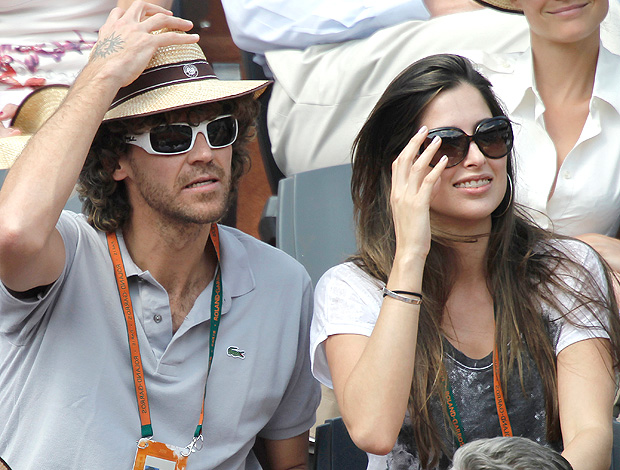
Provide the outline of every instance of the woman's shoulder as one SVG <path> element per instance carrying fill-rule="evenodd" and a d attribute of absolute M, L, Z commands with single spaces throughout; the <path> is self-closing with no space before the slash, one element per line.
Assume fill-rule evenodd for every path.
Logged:
<path fill-rule="evenodd" d="M 345 312 L 349 317 L 353 311 L 358 316 L 363 316 L 366 321 L 372 322 L 376 320 L 382 301 L 382 288 L 384 283 L 369 275 L 354 262 L 347 261 L 328 270 L 321 278 L 317 284 L 315 291 L 315 313 L 319 311 L 329 316 L 338 316 L 340 312 Z"/>
<path fill-rule="evenodd" d="M 343 288 L 348 285 L 352 290 L 361 290 L 380 291 L 384 284 L 380 281 L 367 273 L 353 261 L 347 261 L 331 268 L 323 274 L 317 284 L 316 290 L 332 288 L 334 286 L 341 286 L 338 288 Z"/>
<path fill-rule="evenodd" d="M 573 263 L 588 269 L 596 265 L 600 265 L 600 260 L 595 250 L 586 243 L 578 239 L 567 237 L 554 237 L 546 241 L 540 241 L 534 250 L 541 254 L 552 254 L 566 259 Z"/>

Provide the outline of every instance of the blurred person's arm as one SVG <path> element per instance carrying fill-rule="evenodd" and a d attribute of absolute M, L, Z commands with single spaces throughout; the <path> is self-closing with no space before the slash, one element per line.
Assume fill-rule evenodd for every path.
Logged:
<path fill-rule="evenodd" d="M 358 0 L 315 0 L 311 1 L 289 0 L 222 0 L 229 28 L 235 43 L 242 50 L 262 54 L 270 50 L 286 48 L 302 49 L 315 44 L 331 43 L 366 37 L 381 29 L 410 20 L 425 20 L 431 17 L 423 0 L 377 0 L 362 2 Z M 463 0 L 449 0 L 459 2 Z"/>
<path fill-rule="evenodd" d="M 484 8 L 482 5 L 473 0 L 423 0 L 432 18 L 433 17 L 439 16 Z"/>
<path fill-rule="evenodd" d="M 170 10 L 173 2 L 173 0 L 144 0 L 146 2 L 160 6 Z M 121 8 L 126 9 L 130 7 L 135 0 L 118 0 L 117 6 Z"/>

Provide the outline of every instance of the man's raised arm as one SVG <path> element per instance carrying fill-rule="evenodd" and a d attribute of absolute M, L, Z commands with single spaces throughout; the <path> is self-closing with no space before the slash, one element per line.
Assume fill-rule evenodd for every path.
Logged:
<path fill-rule="evenodd" d="M 173 17 L 171 12 L 158 6 L 136 1 L 126 10 L 114 8 L 99 33 L 99 38 L 91 53 L 89 62 L 77 78 L 62 105 L 30 141 L 11 169 L 0 192 L 0 279 L 9 289 L 21 292 L 54 282 L 63 270 L 65 252 L 61 237 L 55 227 L 60 214 L 76 182 L 95 134 L 103 118 L 118 90 L 134 81 L 146 67 L 156 49 L 161 46 L 198 42 L 198 36 L 171 32 L 153 35 L 149 33 L 165 28 L 186 31 L 193 25 L 189 21 Z"/>

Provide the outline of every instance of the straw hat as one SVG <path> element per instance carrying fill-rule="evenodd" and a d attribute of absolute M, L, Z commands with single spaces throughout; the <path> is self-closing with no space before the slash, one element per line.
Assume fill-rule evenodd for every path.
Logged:
<path fill-rule="evenodd" d="M 10 167 L 16 158 L 20 155 L 30 138 L 56 110 L 60 105 L 66 96 L 69 89 L 69 85 L 51 85 L 39 88 L 28 95 L 18 108 L 14 117 L 11 122 L 11 126 L 21 130 L 22 134 L 18 136 L 0 138 L 0 169 L 6 169 Z"/>
<path fill-rule="evenodd" d="M 164 46 L 157 50 L 143 73 L 132 84 L 120 89 L 103 121 L 155 114 L 166 111 L 234 98 L 254 93 L 254 98 L 258 97 L 271 82 L 262 80 L 239 80 L 233 81 L 219 80 L 198 44 Z M 157 34 L 167 30 L 162 30 L 152 34 Z"/>
<path fill-rule="evenodd" d="M 103 120 L 108 121 L 149 115 L 239 97 L 250 94 L 257 98 L 271 82 L 262 80 L 219 80 L 198 44 L 186 44 L 161 47 L 155 53 L 144 71 L 133 83 L 119 90 Z M 27 96 L 18 109 L 10 125 L 23 131 L 21 136 L 0 138 L 0 169 L 9 168 L 22 151 L 31 135 L 35 133 L 54 112 L 68 93 L 69 87 L 54 85 L 40 88 Z M 161 30 L 152 34 L 157 34 L 167 30 Z"/>
<path fill-rule="evenodd" d="M 501 11 L 513 13 L 522 14 L 523 12 L 521 9 L 515 8 L 513 2 L 510 0 L 474 0 L 477 2 L 485 6 L 493 8 Z"/>

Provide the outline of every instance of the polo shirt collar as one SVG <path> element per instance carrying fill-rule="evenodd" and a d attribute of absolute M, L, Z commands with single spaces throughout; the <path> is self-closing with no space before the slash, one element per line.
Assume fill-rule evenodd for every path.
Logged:
<path fill-rule="evenodd" d="M 255 278 L 249 262 L 249 256 L 246 248 L 242 242 L 235 236 L 234 232 L 218 224 L 219 229 L 221 258 L 220 267 L 222 274 L 222 280 L 224 297 L 222 313 L 226 313 L 231 307 L 231 299 L 248 293 L 255 288 Z"/>
<path fill-rule="evenodd" d="M 245 247 L 233 233 L 225 227 L 218 225 L 219 229 L 221 258 L 220 267 L 222 274 L 222 278 L 224 297 L 222 307 L 222 315 L 231 309 L 231 299 L 248 293 L 255 288 L 255 278 L 250 265 L 248 252 Z M 153 279 L 150 274 L 140 269 L 133 261 L 127 249 L 122 232 L 122 230 L 117 230 L 117 235 L 127 278 L 134 276 Z"/>
<path fill-rule="evenodd" d="M 116 233 L 121 253 L 126 275 L 128 279 L 133 276 L 144 276 L 146 272 L 140 269 L 134 262 L 127 249 L 123 234 L 121 229 L 117 229 Z M 104 236 L 105 239 L 105 233 Z"/>

